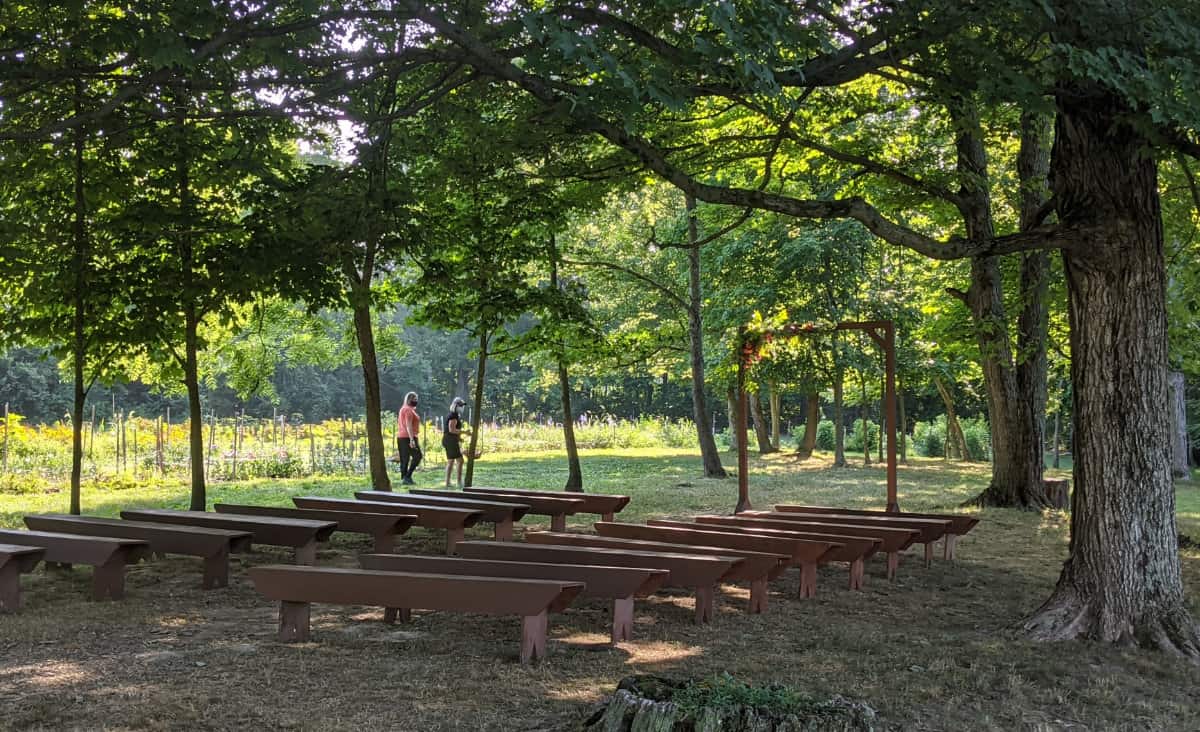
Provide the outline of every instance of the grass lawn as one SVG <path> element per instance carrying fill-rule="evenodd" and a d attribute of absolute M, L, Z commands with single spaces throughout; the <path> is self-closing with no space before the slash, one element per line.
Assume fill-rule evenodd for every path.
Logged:
<path fill-rule="evenodd" d="M 86 568 L 62 577 L 40 571 L 22 578 L 27 609 L 0 622 L 0 728 L 264 728 L 341 729 L 347 728 L 545 730 L 572 729 L 625 674 L 647 672 L 699 677 L 726 671 L 745 681 L 782 683 L 819 695 L 841 694 L 871 703 L 889 726 L 900 729 L 1200 729 L 1200 670 L 1161 655 L 1081 643 L 1033 644 L 1015 630 L 1023 617 L 1049 595 L 1066 553 L 1068 516 L 987 509 L 980 526 L 959 544 L 959 560 L 925 569 L 915 555 L 903 563 L 896 583 L 886 581 L 882 559 L 868 565 L 865 591 L 849 592 L 841 565 L 821 569 L 816 600 L 797 600 L 795 571 L 773 582 L 769 613 L 747 616 L 745 585 L 722 587 L 715 623 L 695 627 L 687 593 L 664 593 L 637 603 L 634 641 L 607 647 L 607 604 L 586 601 L 551 619 L 551 655 L 533 668 L 516 665 L 519 620 L 417 612 L 411 625 L 385 626 L 380 608 L 313 607 L 313 642 L 286 646 L 274 640 L 276 608 L 252 592 L 244 567 L 291 558 L 268 548 L 237 556 L 229 589 L 201 592 L 199 560 L 172 558 L 131 568 L 125 602 L 89 603 Z M 627 450 L 584 453 L 588 490 L 630 494 L 635 498 L 619 519 L 627 521 L 732 509 L 735 481 L 697 479 L 699 456 L 676 450 Z M 882 467 L 831 470 L 826 455 L 801 464 L 788 457 L 752 458 L 751 496 L 757 508 L 788 501 L 881 508 L 885 499 Z M 987 467 L 920 459 L 900 468 L 900 502 L 905 510 L 953 510 L 986 484 Z M 475 480 L 481 484 L 558 488 L 566 474 L 561 456 L 539 453 L 486 456 Z M 292 494 L 350 495 L 362 480 L 253 481 L 210 486 L 210 501 L 288 504 Z M 162 485 L 84 494 L 84 512 L 112 515 L 127 507 L 186 507 L 186 488 Z M 66 494 L 0 495 L 0 524 L 19 527 L 22 514 L 65 510 Z M 1180 530 L 1200 541 L 1200 480 L 1177 489 Z M 355 553 L 370 550 L 367 537 L 339 534 L 318 562 L 353 567 Z M 1189 548 L 1182 561 L 1192 610 L 1200 616 L 1200 552 Z M 405 551 L 439 554 L 443 536 L 416 528 L 402 542 Z M 417 474 L 425 488 L 442 482 L 433 469 Z M 583 531 L 593 517 L 580 517 L 570 528 Z"/>

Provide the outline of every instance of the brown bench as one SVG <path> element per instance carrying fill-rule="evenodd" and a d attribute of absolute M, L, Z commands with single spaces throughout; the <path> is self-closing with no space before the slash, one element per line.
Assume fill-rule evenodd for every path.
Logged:
<path fill-rule="evenodd" d="M 525 541 L 532 543 L 592 547 L 640 552 L 658 552 L 738 557 L 741 561 L 720 578 L 721 582 L 748 582 L 750 586 L 750 600 L 747 612 L 753 614 L 765 612 L 768 604 L 768 581 L 779 576 L 791 565 L 791 555 L 722 548 L 639 540 L 588 534 L 552 532 L 526 532 Z"/>
<path fill-rule="evenodd" d="M 457 543 L 463 540 L 466 528 L 473 527 L 482 517 L 482 513 L 478 511 L 451 507 L 336 498 L 318 497 L 294 497 L 293 501 L 297 507 L 337 511 L 388 513 L 395 515 L 416 515 L 416 525 L 425 528 L 445 529 L 447 533 L 446 554 L 453 554 Z"/>
<path fill-rule="evenodd" d="M 299 564 L 311 564 L 315 562 L 317 544 L 328 540 L 336 526 L 335 522 L 260 516 L 242 516 L 195 511 L 157 509 L 153 510 L 130 510 L 121 512 L 122 519 L 250 532 L 253 543 L 295 548 L 295 561 Z"/>
<path fill-rule="evenodd" d="M 633 627 L 633 603 L 635 597 L 645 597 L 656 591 L 668 578 L 669 571 L 656 569 L 592 565 L 560 564 L 386 554 L 368 554 L 359 556 L 360 565 L 366 569 L 403 572 L 460 575 L 583 582 L 585 586 L 582 596 L 613 600 L 613 613 L 611 635 L 613 643 L 631 640 Z"/>
<path fill-rule="evenodd" d="M 800 567 L 801 574 L 797 597 L 806 598 L 815 597 L 818 565 L 827 554 L 841 546 L 838 542 L 765 536 L 732 534 L 720 531 L 604 522 L 597 522 L 595 526 L 598 533 L 604 536 L 615 536 L 626 538 L 755 551 L 790 555 L 790 564 Z"/>
<path fill-rule="evenodd" d="M 865 561 L 877 552 L 881 543 L 876 539 L 850 536 L 829 533 L 813 532 L 796 529 L 783 530 L 731 525 L 668 520 L 649 520 L 648 525 L 711 531 L 717 530 L 735 534 L 835 542 L 839 545 L 823 555 L 819 561 L 823 564 L 833 562 L 846 562 L 849 568 L 848 586 L 850 590 L 858 590 L 863 587 Z"/>
<path fill-rule="evenodd" d="M 210 589 L 228 586 L 230 553 L 250 550 L 252 537 L 249 532 L 93 517 L 53 514 L 25 516 L 25 522 L 29 529 L 79 535 L 136 539 L 148 542 L 151 551 L 157 554 L 179 554 L 203 558 L 203 571 L 202 588 Z"/>
<path fill-rule="evenodd" d="M 310 603 L 383 606 L 386 621 L 409 620 L 412 608 L 495 615 L 520 615 L 523 619 L 520 661 L 525 663 L 545 655 L 549 613 L 564 610 L 585 587 L 582 583 L 557 581 L 409 573 L 355 569 L 304 567 L 274 565 L 252 568 L 250 575 L 258 591 L 269 599 L 280 602 L 280 638 L 284 641 L 306 641 L 310 636 Z"/>
<path fill-rule="evenodd" d="M 559 531 L 565 530 L 567 516 L 580 512 L 585 502 L 576 499 L 544 496 L 482 493 L 464 493 L 415 489 L 410 489 L 409 495 L 457 497 L 461 499 L 504 503 L 522 506 L 527 509 L 527 515 L 549 516 L 552 530 Z"/>
<path fill-rule="evenodd" d="M 385 491 L 361 491 L 355 493 L 356 499 L 412 505 L 423 505 L 471 510 L 480 512 L 479 522 L 494 523 L 495 539 L 500 540 L 511 540 L 513 536 L 513 525 L 529 511 L 529 506 L 498 502 L 457 498 L 453 496 L 432 496 L 409 493 L 396 493 Z"/>
<path fill-rule="evenodd" d="M 951 521 L 951 525 L 945 536 L 944 549 L 944 559 L 950 560 L 954 558 L 955 549 L 958 537 L 965 535 L 979 523 L 979 518 L 962 514 L 949 514 L 906 512 L 895 513 L 881 510 L 859 509 L 849 509 L 819 506 L 787 505 L 777 505 L 776 510 L 781 512 L 798 511 L 806 513 L 824 513 L 850 515 L 871 515 L 913 518 L 940 519 Z"/>
<path fill-rule="evenodd" d="M 394 551 L 397 536 L 405 533 L 416 521 L 416 515 L 360 512 L 345 512 L 314 509 L 217 503 L 213 507 L 216 513 L 258 516 L 268 516 L 337 522 L 336 532 L 360 533 L 370 535 L 374 542 L 374 551 L 378 553 L 389 553 Z"/>
<path fill-rule="evenodd" d="M 42 559 L 45 553 L 45 548 L 10 544 L 0 544 L 0 612 L 13 612 L 21 608 L 21 594 L 19 574 L 31 572 Z"/>
<path fill-rule="evenodd" d="M 924 544 L 924 559 L 927 567 L 932 561 L 934 543 L 947 533 L 951 522 L 943 519 L 924 519 L 906 518 L 899 514 L 875 515 L 859 515 L 816 513 L 807 513 L 800 511 L 780 511 L 773 514 L 778 516 L 799 517 L 824 523 L 858 525 L 870 525 L 899 528 L 915 529 L 920 532 L 917 541 Z"/>
<path fill-rule="evenodd" d="M 540 496 L 548 498 L 562 498 L 583 502 L 577 510 L 578 513 L 588 513 L 599 514 L 604 521 L 614 521 L 614 515 L 624 509 L 630 501 L 630 496 L 560 491 L 549 491 L 492 487 L 466 487 L 464 492 L 510 496 L 517 498 Z M 552 529 L 558 531 L 563 529 Z"/>
<path fill-rule="evenodd" d="M 695 521 L 701 524 L 728 525 L 740 525 L 788 531 L 799 531 L 877 539 L 880 543 L 877 549 L 887 555 L 887 575 L 889 580 L 894 580 L 900 552 L 908 548 L 921 535 L 917 530 L 874 526 L 858 526 L 847 524 L 832 524 L 793 519 L 788 520 L 770 512 L 756 512 L 749 511 L 733 516 L 696 516 Z"/>
<path fill-rule="evenodd" d="M 37 547 L 45 550 L 43 558 L 48 568 L 70 569 L 73 564 L 91 565 L 94 569 L 92 581 L 93 599 L 98 600 L 110 599 L 117 600 L 124 596 L 125 573 L 126 567 L 148 557 L 150 550 L 148 543 L 139 540 L 105 537 L 93 537 L 51 532 L 8 530 L 0 530 L 0 542 Z"/>
<path fill-rule="evenodd" d="M 471 541 L 460 544 L 460 555 L 471 558 L 548 563 L 579 564 L 666 569 L 670 574 L 663 586 L 686 588 L 695 592 L 695 621 L 700 624 L 713 620 L 716 584 L 742 559 L 728 556 L 642 552 L 586 547 L 505 542 L 483 542 Z"/>

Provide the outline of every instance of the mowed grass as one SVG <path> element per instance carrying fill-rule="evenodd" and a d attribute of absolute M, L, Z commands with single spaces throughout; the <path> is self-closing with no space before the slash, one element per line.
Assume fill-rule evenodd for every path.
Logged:
<path fill-rule="evenodd" d="M 715 622 L 701 627 L 691 624 L 692 598 L 685 592 L 665 592 L 637 603 L 634 640 L 611 649 L 605 644 L 609 609 L 603 602 L 585 601 L 552 618 L 550 656 L 538 666 L 517 665 L 519 620 L 416 611 L 411 625 L 384 626 L 381 608 L 315 606 L 312 643 L 283 645 L 274 638 L 276 608 L 256 595 L 246 577 L 246 567 L 291 558 L 267 547 L 237 558 L 230 589 L 201 592 L 199 560 L 173 558 L 131 568 L 125 602 L 87 602 L 88 569 L 63 576 L 39 572 L 23 578 L 27 607 L 0 622 L 0 728 L 263 728 L 340 729 L 344 728 L 546 730 L 573 729 L 625 674 L 651 672 L 693 677 L 728 672 L 749 683 L 783 683 L 817 695 L 842 694 L 874 705 L 889 727 L 900 729 L 1199 729 L 1198 669 L 1164 655 L 1084 643 L 1036 644 L 1021 638 L 1020 620 L 1049 595 L 1066 554 L 1068 516 L 987 509 L 980 526 L 959 544 L 959 559 L 925 568 L 915 554 L 905 560 L 896 583 L 885 580 L 881 559 L 869 564 L 865 590 L 848 592 L 844 567 L 822 567 L 816 600 L 797 600 L 795 571 L 774 582 L 767 614 L 748 617 L 746 586 L 723 586 Z M 633 495 L 622 521 L 732 510 L 737 481 L 700 479 L 698 455 L 677 450 L 623 450 L 586 452 L 583 465 L 588 490 Z M 882 467 L 831 469 L 827 455 L 802 463 L 782 454 L 752 459 L 751 497 L 757 508 L 787 501 L 881 508 L 885 492 Z M 900 499 L 903 509 L 952 511 L 986 485 L 987 466 L 914 459 L 900 471 Z M 489 455 L 479 463 L 476 484 L 558 488 L 566 474 L 561 455 Z M 293 494 L 350 495 L 363 481 L 260 481 L 210 487 L 210 501 L 288 504 Z M 112 516 L 125 507 L 187 507 L 186 488 L 171 485 L 84 495 L 84 511 Z M 65 509 L 66 494 L 0 495 L 0 523 L 19 527 L 22 514 Z M 1177 491 L 1180 530 L 1200 540 L 1200 488 L 1182 483 Z M 319 563 L 353 567 L 355 553 L 370 550 L 366 536 L 338 535 Z M 1200 552 L 1186 550 L 1183 564 L 1192 612 L 1200 612 Z M 415 528 L 402 542 L 408 551 L 439 554 L 444 537 Z M 440 486 L 442 476 L 432 469 L 417 474 L 422 487 Z M 575 517 L 571 530 L 586 531 L 594 517 Z"/>

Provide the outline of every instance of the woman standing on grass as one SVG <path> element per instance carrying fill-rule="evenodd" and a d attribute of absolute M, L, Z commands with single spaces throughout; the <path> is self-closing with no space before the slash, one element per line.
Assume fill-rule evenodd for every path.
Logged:
<path fill-rule="evenodd" d="M 442 445 L 445 450 L 447 459 L 445 482 L 445 487 L 450 489 L 452 471 L 457 463 L 457 485 L 461 489 L 462 485 L 463 456 L 461 446 L 461 436 L 463 432 L 462 412 L 464 407 L 464 399 L 455 396 L 451 403 L 448 416 L 446 417 L 442 440 Z"/>
<path fill-rule="evenodd" d="M 404 404 L 398 413 L 397 438 L 397 445 L 400 457 L 401 472 L 403 485 L 414 485 L 412 475 L 423 457 L 419 444 L 420 417 L 416 411 L 419 402 L 417 392 L 408 392 L 405 397 Z"/>

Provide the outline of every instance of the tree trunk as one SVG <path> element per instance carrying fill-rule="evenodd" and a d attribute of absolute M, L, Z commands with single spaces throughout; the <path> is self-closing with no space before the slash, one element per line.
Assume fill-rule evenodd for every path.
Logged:
<path fill-rule="evenodd" d="M 772 382 L 768 384 L 769 392 L 769 401 L 771 436 L 771 444 L 776 451 L 781 450 L 781 395 L 778 391 L 775 384 Z"/>
<path fill-rule="evenodd" d="M 728 386 L 726 394 L 728 418 L 729 422 L 730 446 L 730 451 L 736 453 L 738 448 L 738 441 L 745 436 L 739 434 L 737 419 L 737 400 L 736 389 Z"/>
<path fill-rule="evenodd" d="M 72 322 L 73 338 L 72 347 L 73 369 L 72 446 L 69 512 L 73 515 L 81 514 L 81 480 L 83 449 L 82 433 L 85 404 L 88 390 L 85 386 L 85 364 L 87 356 L 87 342 L 85 330 L 85 301 L 88 246 L 86 228 L 86 201 L 84 187 L 84 126 L 77 126 L 74 132 L 74 198 L 72 267 L 74 283 L 72 296 L 73 312 Z M 75 111 L 77 116 L 82 113 L 82 81 L 75 79 Z"/>
<path fill-rule="evenodd" d="M 490 334 L 485 330 L 479 336 L 479 350 L 476 371 L 476 378 L 471 419 L 471 433 L 465 469 L 464 486 L 470 488 L 473 484 L 473 471 L 476 458 L 479 435 L 479 430 L 481 419 L 489 341 Z"/>
<path fill-rule="evenodd" d="M 386 462 L 388 449 L 384 437 L 381 414 L 383 408 L 370 302 L 370 280 L 366 279 L 365 283 L 361 280 L 352 284 L 352 304 L 355 333 L 360 357 L 364 388 L 365 419 L 368 453 L 369 474 L 374 490 L 388 491 L 392 490 Z"/>
<path fill-rule="evenodd" d="M 1053 446 L 1053 468 L 1060 469 L 1061 436 L 1060 438 L 1061 422 L 1061 406 L 1055 410 L 1054 421 Z"/>
<path fill-rule="evenodd" d="M 694 197 L 688 194 L 685 201 L 688 223 L 689 296 L 688 305 L 688 329 L 689 337 L 693 415 L 700 448 L 705 476 L 711 478 L 723 478 L 728 476 L 721 463 L 719 452 L 713 434 L 708 430 L 709 416 L 705 396 L 705 365 L 704 360 L 700 255 Z"/>
<path fill-rule="evenodd" d="M 943 401 L 946 412 L 947 429 L 945 446 L 947 459 L 953 457 L 966 461 L 969 457 L 965 440 L 965 436 L 957 419 L 953 396 L 948 386 L 938 377 L 934 377 L 934 383 Z"/>
<path fill-rule="evenodd" d="M 797 459 L 804 460 L 810 458 L 815 448 L 820 417 L 819 395 L 814 392 L 806 395 L 806 417 L 804 435 L 797 449 Z"/>
<path fill-rule="evenodd" d="M 845 456 L 844 398 L 844 370 L 839 366 L 834 366 L 833 393 L 834 402 L 833 407 L 835 452 L 834 461 L 834 467 L 847 467 L 847 462 Z"/>
<path fill-rule="evenodd" d="M 1187 430 L 1185 391 L 1186 383 L 1184 374 L 1180 372 L 1169 372 L 1168 377 L 1168 382 L 1170 406 L 1172 457 L 1172 473 L 1175 478 L 1186 479 L 1190 477 L 1189 454 L 1190 443 Z"/>
<path fill-rule="evenodd" d="M 574 420 L 571 402 L 569 377 L 567 367 L 561 359 L 558 363 L 558 371 L 563 413 L 564 440 L 568 458 L 569 473 L 564 489 L 573 492 L 583 492 L 582 472 L 574 430 Z"/>
<path fill-rule="evenodd" d="M 907 428 L 904 393 L 902 384 L 897 387 L 897 397 L 899 438 L 899 462 L 903 464 L 907 464 Z"/>
<path fill-rule="evenodd" d="M 190 511 L 206 511 L 206 489 L 204 463 L 203 424 L 198 373 L 198 318 L 194 306 L 190 304 L 185 308 L 185 348 L 184 379 L 187 392 L 189 412 L 189 445 L 191 486 Z"/>
<path fill-rule="evenodd" d="M 763 411 L 759 392 L 747 393 L 753 424 L 753 428 L 756 438 L 760 455 L 776 452 L 775 448 L 772 446 L 769 433 Z"/>
<path fill-rule="evenodd" d="M 863 443 L 863 462 L 864 466 L 871 466 L 871 443 L 869 432 L 866 380 L 864 375 L 860 373 L 861 401 L 861 422 L 862 428 L 861 435 Z"/>
<path fill-rule="evenodd" d="M 1059 89 L 1052 178 L 1059 221 L 1066 226 L 1086 226 L 1094 232 L 1085 245 L 1063 251 L 1067 278 L 1075 429 L 1070 553 L 1053 594 L 1027 622 L 1026 629 L 1034 638 L 1050 640 L 1081 638 L 1154 647 L 1200 660 L 1200 631 L 1186 608 L 1177 535 L 1168 414 L 1165 258 L 1156 165 L 1150 143 L 1124 120 L 1127 109 L 1121 97 L 1097 86 L 1072 81 Z"/>

